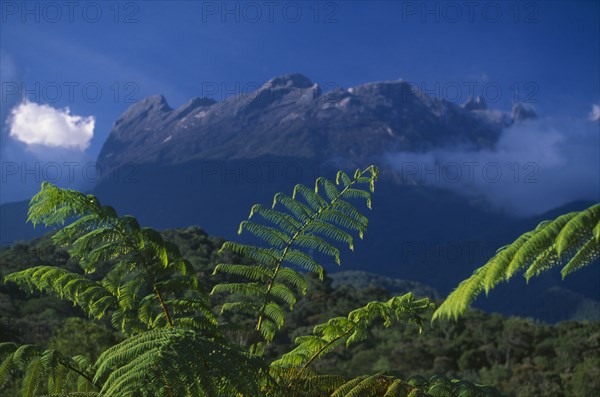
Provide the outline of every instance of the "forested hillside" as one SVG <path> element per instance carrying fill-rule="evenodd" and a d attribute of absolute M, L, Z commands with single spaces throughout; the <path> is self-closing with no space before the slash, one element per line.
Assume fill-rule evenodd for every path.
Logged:
<path fill-rule="evenodd" d="M 600 322 L 566 322 L 550 325 L 519 317 L 508 317 L 472 310 L 457 322 L 438 322 L 424 327 L 421 335 L 416 328 L 398 325 L 386 329 L 381 325 L 374 327 L 365 343 L 347 350 L 341 349 L 322 359 L 315 368 L 325 373 L 331 372 L 351 376 L 389 370 L 405 377 L 443 375 L 483 384 L 492 384 L 510 396 L 590 396 L 600 388 Z M 36 293 L 25 293 L 11 284 L 2 284 L 0 288 L 0 341 L 13 341 L 19 343 L 33 343 L 55 348 L 67 355 L 83 354 L 95 359 L 107 348 L 124 339 L 123 335 L 113 330 L 108 320 L 89 320 L 81 310 L 64 301 Z M 384 286 L 399 294 L 412 291 L 417 295 L 426 295 L 440 299 L 435 291 L 427 286 L 413 282 L 348 271 L 337 273 L 333 279 L 326 275 L 322 283 L 314 276 L 306 276 L 309 286 L 307 294 L 298 300 L 293 311 L 287 313 L 283 328 L 265 352 L 266 359 L 271 360 L 292 349 L 294 337 L 309 333 L 313 326 L 335 316 L 343 315 L 366 302 L 389 299 L 390 293 Z M 208 235 L 198 227 L 162 231 L 163 237 L 179 245 L 183 255 L 191 261 L 199 280 L 207 290 L 224 279 L 210 276 L 216 264 L 229 254 L 218 254 L 223 240 Z M 57 248 L 48 236 L 3 248 L 0 257 L 0 276 L 33 266 L 54 265 L 77 271 L 78 266 L 63 249 Z M 1 395 L 17 396 L 17 390 L 9 383 Z M 220 305 L 219 297 L 213 297 L 215 307 Z M 236 316 L 222 319 L 236 322 Z"/>

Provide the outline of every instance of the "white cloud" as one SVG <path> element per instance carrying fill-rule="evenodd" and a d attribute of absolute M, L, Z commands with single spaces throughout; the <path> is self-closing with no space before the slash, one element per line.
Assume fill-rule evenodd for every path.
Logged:
<path fill-rule="evenodd" d="M 589 120 L 594 121 L 600 121 L 600 104 L 593 104 L 592 106 L 592 110 L 589 114 Z"/>
<path fill-rule="evenodd" d="M 14 107 L 8 120 L 10 136 L 19 141 L 31 145 L 41 145 L 56 148 L 76 149 L 83 151 L 88 148 L 94 132 L 95 120 L 93 116 L 84 117 L 72 114 L 69 108 L 57 109 L 47 105 L 26 101 Z"/>

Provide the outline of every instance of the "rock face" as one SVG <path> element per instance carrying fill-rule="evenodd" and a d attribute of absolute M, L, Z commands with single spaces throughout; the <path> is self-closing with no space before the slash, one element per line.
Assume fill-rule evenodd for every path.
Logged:
<path fill-rule="evenodd" d="M 143 164 L 176 164 L 192 160 L 251 159 L 267 156 L 285 156 L 326 160 L 335 157 L 359 160 L 393 151 L 420 151 L 435 147 L 458 143 L 477 148 L 493 146 L 502 129 L 510 124 L 510 117 L 495 111 L 487 110 L 484 102 L 476 100 L 464 107 L 442 100 L 433 99 L 402 80 L 370 83 L 346 89 L 338 88 L 323 94 L 317 84 L 301 74 L 290 74 L 271 79 L 255 92 L 242 94 L 222 102 L 204 98 L 196 98 L 177 109 L 170 108 L 163 96 L 152 96 L 132 106 L 116 122 L 97 160 L 104 170 L 111 170 L 128 163 Z"/>

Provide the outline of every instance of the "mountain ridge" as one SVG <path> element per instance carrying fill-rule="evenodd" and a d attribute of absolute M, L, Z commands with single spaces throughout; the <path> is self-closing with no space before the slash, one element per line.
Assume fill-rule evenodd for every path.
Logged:
<path fill-rule="evenodd" d="M 245 159 L 276 155 L 327 160 L 333 157 L 343 157 L 357 162 L 392 151 L 423 151 L 436 147 L 460 144 L 477 149 L 493 147 L 502 131 L 516 121 L 512 115 L 487 108 L 480 97 L 461 105 L 442 99 L 435 99 L 403 80 L 397 80 L 366 83 L 345 89 L 339 87 L 323 93 L 319 85 L 301 73 L 273 77 L 254 92 L 239 94 L 220 102 L 207 98 L 195 98 L 176 109 L 171 108 L 163 95 L 155 95 L 144 99 L 126 110 L 115 123 L 98 157 L 98 162 L 103 170 L 113 170 L 125 164 L 180 163 L 201 158 L 206 160 Z M 522 118 L 533 116 L 520 106 L 517 112 L 512 112 Z"/>

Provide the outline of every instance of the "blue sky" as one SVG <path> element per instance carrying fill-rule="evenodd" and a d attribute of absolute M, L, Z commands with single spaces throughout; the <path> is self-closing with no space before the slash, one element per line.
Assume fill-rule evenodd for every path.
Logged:
<path fill-rule="evenodd" d="M 445 2 L 309 1 L 299 2 L 177 1 L 93 2 L 51 3 L 2 1 L 1 6 L 0 44 L 2 57 L 2 154 L 4 162 L 48 158 L 56 151 L 64 158 L 79 150 L 81 158 L 92 159 L 96 157 L 116 118 L 134 101 L 156 93 L 164 94 L 171 106 L 176 107 L 193 97 L 208 95 L 220 100 L 236 92 L 248 91 L 275 76 L 291 72 L 301 72 L 326 88 L 336 86 L 346 87 L 372 81 L 402 78 L 418 84 L 433 96 L 463 102 L 469 92 L 485 96 L 492 107 L 508 111 L 515 100 L 529 102 L 541 116 L 586 119 L 594 104 L 600 103 L 600 2 Z M 28 90 L 28 100 L 58 109 L 69 107 L 72 115 L 94 118 L 93 135 L 88 148 L 60 148 L 16 142 L 9 134 L 5 120 L 11 109 L 23 99 L 22 89 Z M 5 184 L 2 202 L 20 196 L 7 193 Z"/>

